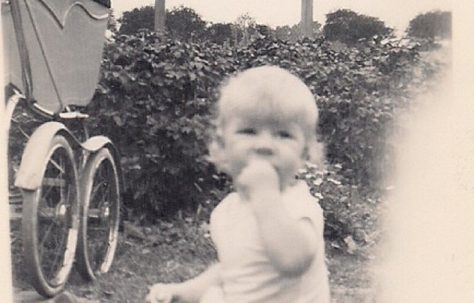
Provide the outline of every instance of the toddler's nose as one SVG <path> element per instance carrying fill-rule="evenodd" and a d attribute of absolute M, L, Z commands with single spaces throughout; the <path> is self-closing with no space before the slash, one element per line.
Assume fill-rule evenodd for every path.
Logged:
<path fill-rule="evenodd" d="M 262 131 L 259 135 L 257 139 L 254 143 L 254 151 L 256 155 L 261 156 L 273 156 L 275 151 L 274 152 L 272 136 L 269 132 Z"/>

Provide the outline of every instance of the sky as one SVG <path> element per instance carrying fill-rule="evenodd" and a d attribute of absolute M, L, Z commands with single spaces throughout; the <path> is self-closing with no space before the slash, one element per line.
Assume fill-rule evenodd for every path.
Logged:
<path fill-rule="evenodd" d="M 166 0 L 167 10 L 182 5 L 194 9 L 204 20 L 214 22 L 233 22 L 242 14 L 247 13 L 259 23 L 272 26 L 281 25 L 292 25 L 299 22 L 301 1 L 297 0 Z M 404 31 L 410 20 L 420 13 L 438 9 L 443 10 L 451 10 L 453 0 L 314 0 L 313 8 L 314 19 L 322 24 L 325 24 L 325 15 L 340 8 L 347 8 L 359 13 L 379 18 L 398 32 Z M 155 0 L 113 0 L 112 4 L 117 18 L 125 11 L 131 10 L 136 7 L 148 5 L 154 5 Z"/>

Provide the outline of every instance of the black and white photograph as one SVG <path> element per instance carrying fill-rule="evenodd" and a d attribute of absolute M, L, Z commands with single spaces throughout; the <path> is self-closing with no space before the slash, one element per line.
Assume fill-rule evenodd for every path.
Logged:
<path fill-rule="evenodd" d="M 264 0 L 1 0 L 0 57 L 3 86 L 0 113 L 0 263 L 0 302 L 87 303 L 109 302 L 128 303 L 474 303 L 474 20 L 474 2 L 445 0 Z"/>

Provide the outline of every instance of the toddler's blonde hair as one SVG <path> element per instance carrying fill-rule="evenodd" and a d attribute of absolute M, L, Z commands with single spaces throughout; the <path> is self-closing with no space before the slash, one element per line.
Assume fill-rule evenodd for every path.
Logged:
<path fill-rule="evenodd" d="M 297 123 L 304 133 L 306 142 L 306 156 L 308 161 L 319 163 L 323 152 L 322 145 L 317 143 L 316 136 L 316 131 L 318 119 L 318 111 L 314 97 L 308 87 L 297 77 L 286 70 L 275 66 L 261 66 L 242 71 L 227 80 L 221 87 L 216 109 L 215 128 L 215 133 L 209 147 L 210 159 L 221 170 L 225 171 L 225 155 L 222 151 L 223 144 L 222 131 L 225 127 L 227 122 L 233 117 L 243 115 L 257 119 L 271 119 L 275 121 L 291 121 Z"/>

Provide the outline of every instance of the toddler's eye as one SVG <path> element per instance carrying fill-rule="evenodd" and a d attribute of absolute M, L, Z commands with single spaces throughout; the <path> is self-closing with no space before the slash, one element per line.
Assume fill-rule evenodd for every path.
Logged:
<path fill-rule="evenodd" d="M 287 138 L 292 138 L 292 134 L 290 132 L 286 131 L 278 131 L 278 135 L 280 138 L 289 139 Z"/>
<path fill-rule="evenodd" d="M 252 128 L 245 128 L 238 130 L 239 135 L 240 134 L 249 135 L 254 135 L 256 134 L 256 130 Z"/>

